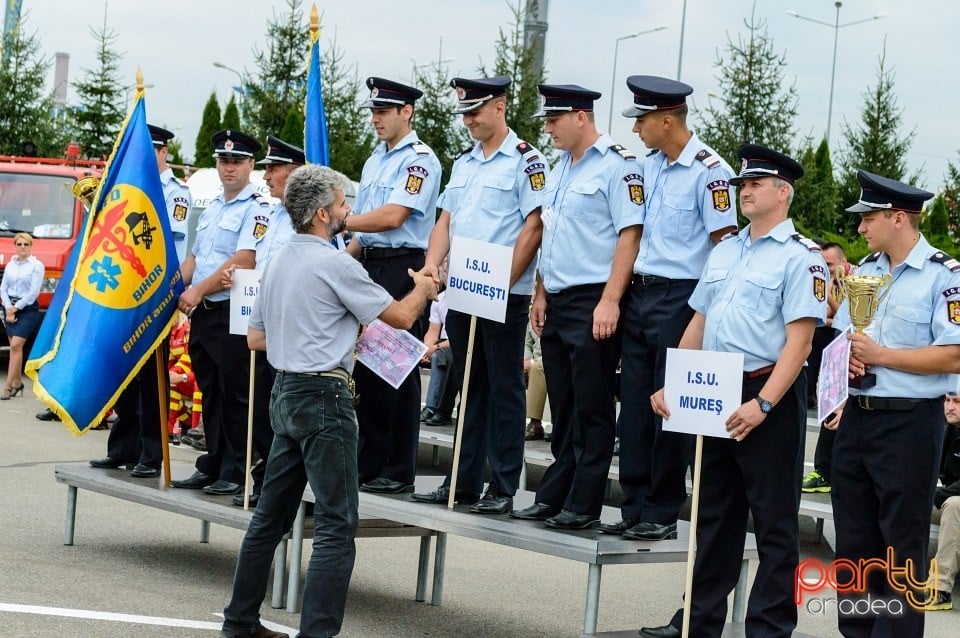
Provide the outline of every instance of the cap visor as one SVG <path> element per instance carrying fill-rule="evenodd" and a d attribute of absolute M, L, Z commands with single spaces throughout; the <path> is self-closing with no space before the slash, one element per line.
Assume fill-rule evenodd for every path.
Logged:
<path fill-rule="evenodd" d="M 227 152 L 220 151 L 214 153 L 214 158 L 219 158 L 246 159 L 253 158 L 253 154 L 249 153 Z"/>
<path fill-rule="evenodd" d="M 845 209 L 846 212 L 855 213 L 864 213 L 876 211 L 881 210 L 891 210 L 884 208 L 876 208 L 869 206 L 865 205 L 859 202 Z"/>
<path fill-rule="evenodd" d="M 478 109 L 486 103 L 486 101 L 481 102 L 473 103 L 465 105 L 461 103 L 454 109 L 453 114 L 461 114 L 470 112 L 474 111 Z"/>
<path fill-rule="evenodd" d="M 622 111 L 622 117 L 633 118 L 639 117 L 641 116 L 654 111 L 649 109 L 642 109 L 635 106 L 632 106 L 627 108 Z"/>

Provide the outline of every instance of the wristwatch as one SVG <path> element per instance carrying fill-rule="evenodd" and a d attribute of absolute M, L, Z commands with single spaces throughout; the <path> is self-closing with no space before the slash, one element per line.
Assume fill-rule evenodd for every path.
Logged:
<path fill-rule="evenodd" d="M 768 414 L 771 412 L 774 407 L 772 403 L 762 398 L 762 397 L 758 395 L 754 398 L 758 403 L 763 414 Z"/>

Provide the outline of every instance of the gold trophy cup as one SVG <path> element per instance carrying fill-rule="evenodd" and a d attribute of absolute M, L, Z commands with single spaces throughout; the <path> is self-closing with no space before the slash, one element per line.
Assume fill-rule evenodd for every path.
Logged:
<path fill-rule="evenodd" d="M 834 273 L 839 286 L 847 300 L 851 323 L 854 327 L 855 332 L 863 333 L 865 328 L 872 322 L 880 304 L 889 292 L 892 285 L 892 277 L 889 273 L 881 277 L 866 275 L 845 275 L 842 267 L 838 267 Z M 876 384 L 876 374 L 868 373 L 850 381 L 850 386 L 859 389 L 867 389 Z"/>

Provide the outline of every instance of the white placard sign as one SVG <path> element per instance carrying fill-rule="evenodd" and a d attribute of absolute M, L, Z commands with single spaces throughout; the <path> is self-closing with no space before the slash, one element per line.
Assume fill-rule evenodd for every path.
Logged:
<path fill-rule="evenodd" d="M 416 366 L 428 348 L 425 344 L 409 333 L 392 327 L 377 318 L 366 327 L 356 346 L 357 360 L 393 387 L 397 389 Z"/>
<path fill-rule="evenodd" d="M 452 241 L 448 267 L 448 276 L 446 300 L 448 308 L 501 323 L 504 322 L 509 291 L 510 274 L 513 252 L 511 247 L 455 236 Z"/>
<path fill-rule="evenodd" d="M 846 331 L 842 332 L 828 345 L 823 349 L 818 381 L 817 394 L 818 422 L 822 423 L 829 415 L 846 401 L 849 395 L 848 374 L 851 342 L 846 336 L 853 330 L 850 326 Z"/>
<path fill-rule="evenodd" d="M 733 353 L 667 348 L 664 392 L 666 405 L 671 414 L 670 418 L 663 421 L 663 430 L 725 438 L 730 438 L 725 426 L 725 421 L 742 403 L 743 353 Z"/>
<path fill-rule="evenodd" d="M 230 324 L 229 328 L 230 334 L 241 335 L 247 335 L 249 318 L 259 291 L 261 275 L 260 271 L 249 269 L 235 269 L 232 274 L 233 284 L 230 290 Z"/>

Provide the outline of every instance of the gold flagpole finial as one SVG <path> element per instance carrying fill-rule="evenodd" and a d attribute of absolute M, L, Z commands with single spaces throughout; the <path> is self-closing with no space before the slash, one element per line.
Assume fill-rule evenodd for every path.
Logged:
<path fill-rule="evenodd" d="M 313 4 L 311 8 L 310 15 L 310 27 L 311 35 L 319 38 L 319 13 L 316 4 Z"/>
<path fill-rule="evenodd" d="M 143 93 L 144 89 L 144 80 L 142 72 L 140 67 L 138 64 L 136 72 L 136 87 L 137 93 Z"/>

